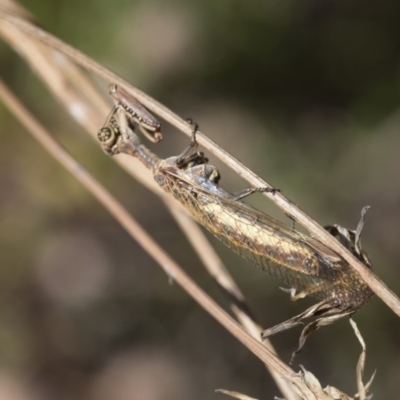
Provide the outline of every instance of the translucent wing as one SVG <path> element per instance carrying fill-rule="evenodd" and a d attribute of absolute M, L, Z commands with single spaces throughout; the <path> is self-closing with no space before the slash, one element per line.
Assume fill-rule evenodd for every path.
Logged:
<path fill-rule="evenodd" d="M 318 241 L 291 228 L 246 204 L 236 200 L 227 192 L 215 185 L 210 191 L 210 181 L 206 188 L 188 179 L 183 178 L 174 168 L 168 168 L 163 171 L 165 177 L 164 188 L 169 192 L 190 212 L 197 221 L 205 227 L 215 236 L 239 255 L 257 265 L 263 270 L 298 291 L 324 300 L 341 295 L 340 287 L 334 288 L 351 270 L 346 262 L 330 249 Z"/>

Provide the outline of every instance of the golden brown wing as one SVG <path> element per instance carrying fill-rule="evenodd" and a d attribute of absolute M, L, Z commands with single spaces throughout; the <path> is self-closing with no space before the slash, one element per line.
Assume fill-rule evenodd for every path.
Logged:
<path fill-rule="evenodd" d="M 257 265 L 263 270 L 298 291 L 326 300 L 331 295 L 336 282 L 349 270 L 348 264 L 335 253 L 318 241 L 306 235 L 300 233 L 267 215 L 242 202 L 235 200 L 226 192 L 216 186 L 212 191 L 183 178 L 179 173 L 175 173 L 173 168 L 164 171 L 166 190 L 172 193 L 177 200 L 192 214 L 195 219 L 205 227 L 215 236 L 239 255 Z"/>

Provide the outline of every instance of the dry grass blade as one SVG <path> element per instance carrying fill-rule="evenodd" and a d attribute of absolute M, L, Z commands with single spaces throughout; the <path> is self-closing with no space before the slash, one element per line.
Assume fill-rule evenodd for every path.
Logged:
<path fill-rule="evenodd" d="M 237 399 L 242 400 L 259 400 L 257 399 L 253 398 L 241 393 L 233 391 L 230 391 L 222 389 L 217 389 L 216 392 L 222 393 Z"/>
<path fill-rule="evenodd" d="M 369 400 L 372 398 L 372 394 L 367 394 L 375 374 L 373 374 L 369 382 L 365 385 L 363 384 L 362 377 L 364 369 L 366 357 L 366 347 L 363 339 L 354 321 L 350 318 L 350 322 L 359 341 L 362 347 L 362 351 L 360 355 L 356 370 L 358 393 L 353 397 L 349 396 L 338 389 L 334 387 L 330 386 L 323 388 L 317 378 L 309 371 L 307 371 L 303 366 L 300 375 L 303 381 L 307 386 L 315 395 L 317 399 L 326 400 L 353 400 L 357 399 L 364 400 Z"/>
<path fill-rule="evenodd" d="M 360 400 L 366 400 L 366 391 L 362 379 L 364 371 L 366 355 L 366 348 L 365 343 L 363 339 L 355 322 L 350 318 L 350 324 L 351 324 L 356 336 L 358 339 L 360 343 L 362 348 L 362 352 L 359 358 L 357 365 L 357 383 L 358 393 Z"/>
<path fill-rule="evenodd" d="M 355 334 L 361 345 L 362 349 L 357 365 L 356 375 L 357 377 L 357 382 L 358 394 L 354 397 L 361 400 L 368 400 L 372 398 L 372 395 L 366 395 L 371 385 L 375 375 L 376 371 L 374 372 L 369 381 L 365 386 L 363 380 L 363 376 L 365 364 L 366 356 L 366 345 L 356 324 L 351 318 L 350 323 L 355 333 Z"/>
<path fill-rule="evenodd" d="M 350 318 L 350 322 L 362 346 L 362 351 L 357 366 L 357 379 L 358 393 L 353 397 L 349 396 L 338 389 L 334 387 L 330 386 L 323 388 L 318 379 L 309 371 L 308 371 L 303 367 L 299 375 L 304 383 L 310 390 L 313 394 L 315 399 L 322 400 L 368 400 L 372 399 L 372 394 L 368 395 L 367 394 L 375 374 L 375 372 L 368 383 L 365 386 L 362 381 L 362 376 L 364 368 L 366 355 L 366 350 L 364 342 L 358 329 L 356 324 Z M 224 390 L 217 390 L 217 391 L 242 400 L 255 400 L 245 395 L 237 392 Z M 303 397 L 304 395 L 299 392 L 301 399 L 305 400 L 309 397 Z"/>
<path fill-rule="evenodd" d="M 317 378 L 309 371 L 308 372 L 303 366 L 301 370 L 300 375 L 303 381 L 307 386 L 313 393 L 316 399 L 321 400 L 354 400 L 353 398 L 347 395 L 334 387 L 330 386 L 323 388 Z M 300 395 L 303 400 L 307 399 L 300 394 Z"/>

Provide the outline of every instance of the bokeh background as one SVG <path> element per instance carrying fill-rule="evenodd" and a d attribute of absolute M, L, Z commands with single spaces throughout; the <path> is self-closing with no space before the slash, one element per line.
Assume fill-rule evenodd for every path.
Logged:
<path fill-rule="evenodd" d="M 43 27 L 123 76 L 182 116 L 195 118 L 204 132 L 273 185 L 322 224 L 337 223 L 355 229 L 363 205 L 371 205 L 362 239 L 378 274 L 396 293 L 400 293 L 399 243 L 400 221 L 400 1 L 346 0 L 182 1 L 22 0 Z M 34 141 L 4 107 L 0 106 L 1 129 L 0 190 L 0 397 L 12 400 L 39 399 L 137 400 L 223 398 L 213 389 L 224 388 L 267 399 L 279 394 L 263 366 L 176 285 L 170 285 L 166 276 L 95 200 Z M 159 200 L 116 166 L 53 99 L 31 71 L 3 42 L 0 46 L 0 74 L 62 144 L 110 189 L 196 281 L 223 304 L 223 299 Z M 397 398 L 400 385 L 400 319 L 377 298 L 354 316 L 367 344 L 366 378 L 378 369 L 372 392 L 380 399 Z M 323 385 L 331 384 L 349 393 L 356 393 L 355 368 L 361 349 L 346 319 L 313 335 L 297 361 L 316 374 Z M 211 239 L 241 287 L 261 324 L 267 328 L 304 310 L 310 303 L 309 299 L 292 303 L 276 282 Z M 187 144 L 187 138 L 165 126 L 165 140 L 153 149 L 163 156 L 178 154 Z M 299 328 L 272 338 L 283 359 L 288 361 L 300 334 Z M 221 170 L 223 186 L 232 191 L 247 185 L 212 158 Z M 249 200 L 253 205 L 289 223 L 288 218 L 257 194 Z"/>

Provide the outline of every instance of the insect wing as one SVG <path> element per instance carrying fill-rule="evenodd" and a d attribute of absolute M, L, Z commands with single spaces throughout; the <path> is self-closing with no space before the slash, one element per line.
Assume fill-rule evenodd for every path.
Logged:
<path fill-rule="evenodd" d="M 326 297 L 325 292 L 330 289 L 346 267 L 346 263 L 331 250 L 319 242 L 290 228 L 282 223 L 244 203 L 229 198 L 229 193 L 222 190 L 215 185 L 213 190 L 200 186 L 189 179 L 184 179 L 179 172 L 171 168 L 164 171 L 169 190 L 197 220 L 220 240 L 239 255 L 257 265 L 263 270 L 296 290 L 319 297 Z"/>

